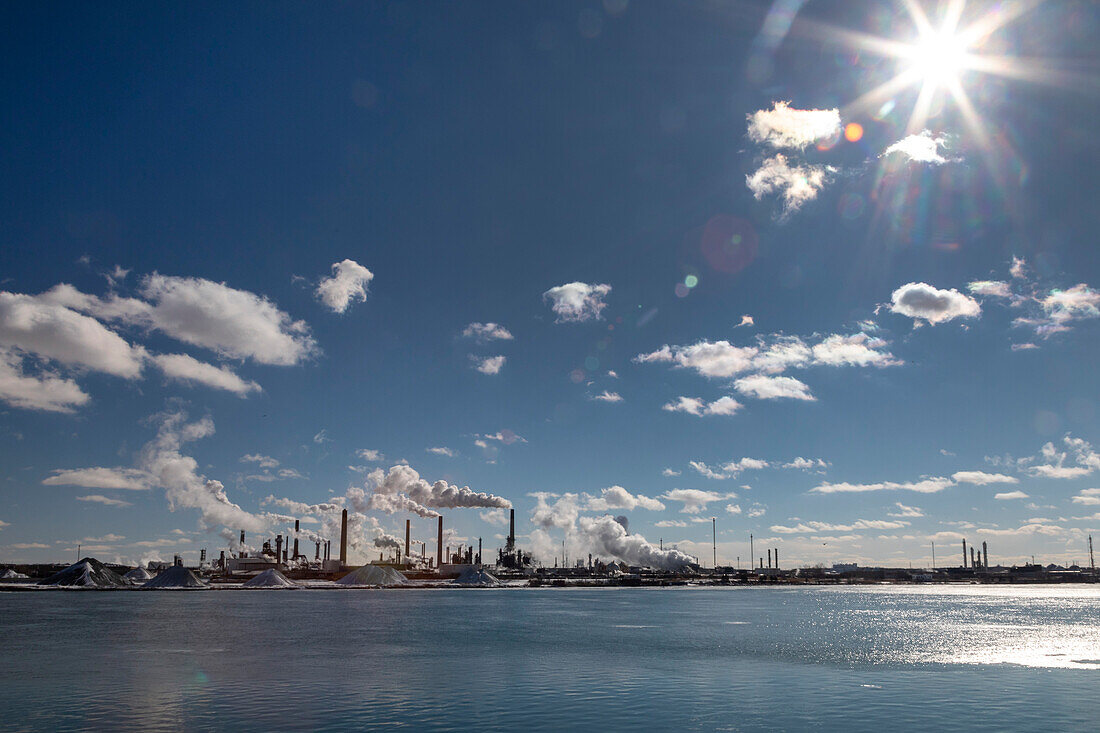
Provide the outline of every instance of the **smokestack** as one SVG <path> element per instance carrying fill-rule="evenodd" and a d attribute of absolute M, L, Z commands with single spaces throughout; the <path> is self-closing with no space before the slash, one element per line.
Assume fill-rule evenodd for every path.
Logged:
<path fill-rule="evenodd" d="M 775 568 L 779 570 L 779 552 L 777 547 L 774 551 L 775 555 Z"/>
<path fill-rule="evenodd" d="M 275 553 L 276 561 L 276 565 L 282 561 L 282 550 L 283 538 L 281 534 L 277 536 L 275 541 L 276 549 Z"/>
<path fill-rule="evenodd" d="M 320 547 L 321 543 L 319 541 L 315 541 L 315 561 L 320 559 Z"/>
<path fill-rule="evenodd" d="M 988 553 L 987 544 L 984 540 L 982 544 L 983 552 L 983 568 L 988 569 L 989 565 L 988 564 Z"/>
<path fill-rule="evenodd" d="M 242 529 L 240 532 L 240 544 L 238 552 L 238 556 L 243 556 L 245 541 L 245 531 Z"/>
<path fill-rule="evenodd" d="M 976 569 L 975 560 L 975 551 L 972 545 L 970 548 L 970 557 L 971 569 Z"/>
<path fill-rule="evenodd" d="M 481 565 L 482 561 L 482 538 L 478 537 L 479 541 L 477 557 L 477 564 Z"/>
<path fill-rule="evenodd" d="M 510 510 L 510 528 L 507 540 L 507 551 L 510 552 L 514 549 L 515 541 L 515 533 L 514 508 Z"/>
<path fill-rule="evenodd" d="M 770 569 L 772 566 L 772 551 L 773 550 L 769 549 L 767 550 L 768 568 Z"/>
<path fill-rule="evenodd" d="M 440 566 L 444 563 L 443 529 L 443 518 L 441 514 L 438 519 L 437 550 L 438 559 L 436 564 Z"/>
<path fill-rule="evenodd" d="M 347 531 L 348 517 L 347 510 L 343 509 L 342 514 L 341 529 L 340 552 L 340 562 L 341 566 L 346 565 L 347 559 Z"/>
<path fill-rule="evenodd" d="M 411 524 L 411 520 L 407 518 L 406 522 L 405 543 L 405 556 L 408 557 L 410 553 L 410 544 Z"/>
<path fill-rule="evenodd" d="M 292 559 L 296 559 L 299 554 L 299 535 L 300 523 L 297 518 L 295 521 L 295 533 L 293 549 L 293 554 Z"/>
<path fill-rule="evenodd" d="M 963 554 L 963 568 L 967 568 L 967 549 L 966 540 L 964 539 L 962 540 Z"/>

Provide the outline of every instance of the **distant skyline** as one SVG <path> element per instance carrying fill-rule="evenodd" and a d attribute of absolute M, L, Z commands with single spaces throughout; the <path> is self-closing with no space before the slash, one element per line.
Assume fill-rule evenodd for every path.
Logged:
<path fill-rule="evenodd" d="M 487 559 L 507 534 L 507 508 L 515 507 L 519 544 L 546 564 L 565 553 L 639 562 L 682 551 L 711 566 L 711 517 L 716 518 L 718 564 L 747 566 L 750 531 L 758 551 L 778 547 L 785 567 L 842 562 L 904 566 L 958 563 L 962 544 L 988 542 L 991 563 L 1088 562 L 1087 535 L 1100 532 L 1100 258 L 1096 253 L 1100 99 L 1097 15 L 1087 3 L 715 2 L 648 4 L 606 0 L 586 3 L 247 4 L 10 6 L 4 9 L 0 229 L 0 562 L 69 561 L 77 552 L 129 563 L 231 548 L 242 528 L 253 545 L 302 519 L 304 537 L 337 539 L 340 510 L 351 513 L 353 561 L 375 558 L 413 520 L 413 538 L 435 553 L 434 516 L 444 514 L 449 545 L 484 543 Z"/>

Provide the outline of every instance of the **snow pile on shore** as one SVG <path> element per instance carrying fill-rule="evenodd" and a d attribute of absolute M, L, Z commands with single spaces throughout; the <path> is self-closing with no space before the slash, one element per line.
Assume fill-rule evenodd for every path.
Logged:
<path fill-rule="evenodd" d="M 460 585 L 484 587 L 495 587 L 501 585 L 500 581 L 491 574 L 482 569 L 476 568 L 468 568 L 457 578 L 453 582 Z"/>
<path fill-rule="evenodd" d="M 276 589 L 285 588 L 287 589 L 298 588 L 301 586 L 287 578 L 277 568 L 270 568 L 260 573 L 243 584 L 242 588 L 259 588 Z"/>
<path fill-rule="evenodd" d="M 0 573 L 0 579 L 5 580 L 25 579 L 29 576 L 18 572 L 13 569 L 9 568 Z"/>
<path fill-rule="evenodd" d="M 175 589 L 179 588 L 196 589 L 204 589 L 208 587 L 190 570 L 178 564 L 165 570 L 141 586 L 142 589 Z"/>
<path fill-rule="evenodd" d="M 335 582 L 347 586 L 389 586 L 404 585 L 409 582 L 404 575 L 391 567 L 385 566 L 366 565 L 357 569 Z"/>
<path fill-rule="evenodd" d="M 38 583 L 43 586 L 104 588 L 117 587 L 123 587 L 129 585 L 121 577 L 94 558 L 86 557 Z"/>

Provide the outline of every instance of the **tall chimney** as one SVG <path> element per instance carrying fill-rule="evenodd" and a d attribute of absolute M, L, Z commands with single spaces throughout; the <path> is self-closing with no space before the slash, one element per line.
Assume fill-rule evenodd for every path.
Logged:
<path fill-rule="evenodd" d="M 342 513 L 341 528 L 340 553 L 340 563 L 342 567 L 347 563 L 347 531 L 348 517 L 347 510 L 343 509 Z"/>
<path fill-rule="evenodd" d="M 775 568 L 779 570 L 779 552 L 777 547 L 774 551 L 775 555 Z"/>
<path fill-rule="evenodd" d="M 410 555 L 410 546 L 411 520 L 407 518 L 406 522 L 405 543 L 405 554 L 406 558 Z"/>
<path fill-rule="evenodd" d="M 982 544 L 983 552 L 983 566 L 986 570 L 989 567 L 988 562 L 988 553 L 987 544 L 984 540 Z"/>
<path fill-rule="evenodd" d="M 292 559 L 296 559 L 299 554 L 299 534 L 300 524 L 298 518 L 295 521 L 295 533 L 293 549 L 293 554 Z"/>
<path fill-rule="evenodd" d="M 443 518 L 441 514 L 438 518 L 437 552 L 438 557 L 437 564 L 439 566 L 443 565 L 444 559 L 443 532 Z"/>
<path fill-rule="evenodd" d="M 772 550 L 768 549 L 767 551 L 768 565 L 769 570 L 772 566 Z"/>
<path fill-rule="evenodd" d="M 967 549 L 966 540 L 964 539 L 962 540 L 963 554 L 963 568 L 967 568 Z"/>
<path fill-rule="evenodd" d="M 276 549 L 275 553 L 276 559 L 276 565 L 282 561 L 282 550 L 283 538 L 281 534 L 277 536 L 275 541 Z"/>
<path fill-rule="evenodd" d="M 318 541 L 315 541 L 315 561 L 320 560 L 320 544 L 322 544 Z"/>
<path fill-rule="evenodd" d="M 479 537 L 478 540 L 479 541 L 477 557 L 477 563 L 480 565 L 482 562 L 482 538 Z"/>
<path fill-rule="evenodd" d="M 240 532 L 240 546 L 238 552 L 239 555 L 243 556 L 242 554 L 244 550 L 245 540 L 245 531 L 242 529 Z"/>
<path fill-rule="evenodd" d="M 514 549 L 515 541 L 515 532 L 514 509 L 513 507 L 510 511 L 510 528 L 507 540 L 507 549 L 510 553 Z"/>

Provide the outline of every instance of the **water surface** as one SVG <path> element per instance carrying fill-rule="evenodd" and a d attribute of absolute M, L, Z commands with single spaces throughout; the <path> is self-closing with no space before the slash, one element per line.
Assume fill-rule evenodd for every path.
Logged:
<path fill-rule="evenodd" d="M 0 730 L 595 730 L 1074 730 L 1096 730 L 1100 719 L 1100 588 L 1057 586 L 995 587 L 876 586 L 797 588 L 564 589 L 212 592 L 72 592 L 0 593 Z"/>

